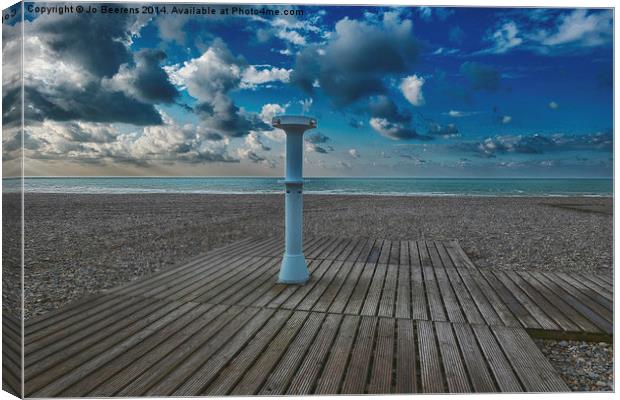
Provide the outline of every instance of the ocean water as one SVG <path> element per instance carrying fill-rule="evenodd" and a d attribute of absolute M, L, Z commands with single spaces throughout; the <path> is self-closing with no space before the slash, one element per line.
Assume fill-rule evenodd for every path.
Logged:
<path fill-rule="evenodd" d="M 390 195 L 425 196 L 613 196 L 613 179 L 474 179 L 452 178 L 306 178 L 305 193 L 310 194 Z M 266 194 L 283 192 L 283 185 L 278 182 L 280 178 L 254 178 L 171 177 L 107 177 L 85 178 L 81 177 L 43 178 L 26 178 L 24 184 L 26 192 L 53 193 L 199 193 L 226 194 Z M 16 190 L 18 181 L 4 180 L 3 185 L 5 190 Z"/>

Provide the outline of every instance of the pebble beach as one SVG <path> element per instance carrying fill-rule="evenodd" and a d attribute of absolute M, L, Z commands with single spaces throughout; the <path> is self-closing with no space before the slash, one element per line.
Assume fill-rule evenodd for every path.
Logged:
<path fill-rule="evenodd" d="M 29 318 L 57 308 L 79 298 L 168 268 L 192 256 L 250 236 L 267 236 L 283 234 L 283 195 L 106 194 L 96 195 L 27 193 L 25 197 L 25 317 Z M 410 239 L 457 240 L 475 264 L 481 268 L 548 271 L 583 272 L 609 275 L 613 273 L 613 198 L 606 197 L 423 197 L 311 195 L 304 198 L 304 233 L 308 235 L 381 238 L 395 240 Z M 568 384 L 575 390 L 613 390 L 613 350 L 610 344 L 584 343 L 562 347 L 555 342 L 538 340 L 538 344 L 565 378 L 576 381 Z M 584 351 L 595 354 L 597 368 L 575 362 L 571 355 Z"/>

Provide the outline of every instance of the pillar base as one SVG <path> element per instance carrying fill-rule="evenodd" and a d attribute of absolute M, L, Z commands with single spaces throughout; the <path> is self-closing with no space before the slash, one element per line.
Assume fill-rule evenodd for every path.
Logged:
<path fill-rule="evenodd" d="M 303 254 L 291 255 L 285 254 L 282 261 L 279 276 L 278 283 L 289 284 L 304 284 L 308 281 L 310 277 L 305 258 Z"/>

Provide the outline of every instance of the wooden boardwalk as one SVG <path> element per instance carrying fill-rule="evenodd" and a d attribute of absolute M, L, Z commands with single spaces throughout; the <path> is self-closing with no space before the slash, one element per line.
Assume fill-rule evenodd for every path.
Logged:
<path fill-rule="evenodd" d="M 608 338 L 612 332 L 612 283 L 603 277 L 542 273 L 489 272 L 477 269 L 455 242 L 369 240 L 365 239 L 313 238 L 304 243 L 312 277 L 309 283 L 301 287 L 276 284 L 282 248 L 282 238 L 246 240 L 195 258 L 178 267 L 80 301 L 26 322 L 25 332 L 25 395 L 34 397 L 121 396 L 380 393 L 530 391 L 562 391 L 569 390 L 527 334 L 535 332 L 551 335 L 596 335 Z"/>

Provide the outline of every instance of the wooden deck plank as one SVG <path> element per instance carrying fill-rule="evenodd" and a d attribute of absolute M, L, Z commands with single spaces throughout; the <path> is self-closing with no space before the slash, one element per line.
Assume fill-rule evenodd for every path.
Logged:
<path fill-rule="evenodd" d="M 143 374 L 181 346 L 190 346 L 193 335 L 200 334 L 208 335 L 208 324 L 213 323 L 216 318 L 220 316 L 226 311 L 227 307 L 223 305 L 216 305 L 211 307 L 206 305 L 201 305 L 202 309 L 207 311 L 200 315 L 184 328 L 166 340 L 155 349 L 154 349 L 136 361 L 127 366 L 111 378 L 107 380 L 88 393 L 89 396 L 98 397 L 109 397 L 115 395 L 128 386 L 139 390 L 137 378 L 144 376 Z"/>
<path fill-rule="evenodd" d="M 378 323 L 377 336 L 372 367 L 367 392 L 370 394 L 387 394 L 391 393 L 392 381 L 394 350 L 395 318 L 380 318 Z M 396 265 L 392 267 L 398 268 Z"/>
<path fill-rule="evenodd" d="M 493 379 L 488 369 L 487 364 L 477 343 L 470 324 L 453 324 L 453 328 L 462 353 L 465 366 L 469 375 L 474 392 L 483 393 L 496 391 Z"/>
<path fill-rule="evenodd" d="M 338 314 L 328 314 L 325 319 L 323 324 L 314 341 L 308 351 L 308 353 L 299 367 L 291 383 L 286 391 L 286 395 L 307 395 L 312 393 L 316 382 L 321 372 L 321 368 L 327 358 L 338 329 L 342 320 L 342 315 Z"/>
<path fill-rule="evenodd" d="M 594 323 L 605 332 L 613 332 L 613 316 L 612 312 L 590 298 L 586 296 L 580 291 L 572 285 L 557 277 L 555 280 L 549 279 L 549 276 L 543 273 L 533 272 L 531 275 L 544 282 L 551 282 L 562 290 L 570 295 L 564 298 L 567 300 L 573 302 L 573 308 L 580 309 L 580 313 Z"/>
<path fill-rule="evenodd" d="M 387 266 L 385 282 L 380 300 L 378 312 L 378 316 L 387 317 L 392 317 L 394 314 L 395 303 L 397 294 L 396 293 L 399 269 L 399 265 L 389 264 Z"/>
<path fill-rule="evenodd" d="M 385 278 L 387 271 L 387 264 L 377 264 L 372 280 L 371 284 L 366 296 L 362 309 L 361 314 L 369 316 L 376 315 L 383 288 Z"/>
<path fill-rule="evenodd" d="M 383 240 L 376 240 L 374 243 L 366 261 L 368 263 L 377 263 L 378 261 L 385 241 Z"/>
<path fill-rule="evenodd" d="M 445 307 L 448 320 L 452 322 L 465 322 L 465 318 L 461 310 L 461 307 L 448 278 L 441 259 L 433 242 L 427 242 L 427 248 L 431 257 L 434 269 L 436 282 L 440 290 L 440 294 Z"/>
<path fill-rule="evenodd" d="M 377 324 L 377 317 L 365 316 L 361 318 L 360 324 L 348 367 L 343 383 L 341 391 L 342 394 L 364 394 L 366 387 L 366 383 L 370 365 L 372 353 L 374 349 L 374 341 Z"/>
<path fill-rule="evenodd" d="M 421 320 L 417 322 L 418 346 L 420 354 L 421 382 L 421 390 L 425 393 L 444 393 L 444 380 L 437 344 L 433 327 L 433 322 Z"/>
<path fill-rule="evenodd" d="M 443 304 L 441 297 L 441 293 L 435 275 L 435 271 L 431 262 L 426 245 L 424 241 L 417 242 L 422 266 L 422 272 L 426 297 L 428 301 L 429 312 L 431 320 L 436 321 L 446 321 L 447 319 Z"/>
<path fill-rule="evenodd" d="M 360 314 L 363 305 L 366 297 L 366 294 L 373 280 L 373 276 L 377 265 L 372 263 L 367 263 L 363 265 L 361 274 L 352 292 L 347 305 L 343 311 L 347 314 Z"/>
<path fill-rule="evenodd" d="M 25 374 L 27 382 L 27 393 L 31 393 L 30 387 L 38 388 L 50 382 L 56 377 L 60 376 L 75 366 L 79 365 L 80 359 L 79 355 L 87 349 L 89 354 L 94 356 L 105 350 L 110 346 L 130 335 L 143 326 L 149 316 L 156 315 L 158 310 L 166 303 L 152 299 L 146 299 L 141 303 L 137 304 L 135 308 L 127 308 L 128 314 L 121 314 L 121 319 L 104 329 L 99 330 L 95 333 L 87 336 L 78 335 L 74 338 L 70 336 L 65 340 L 58 342 L 58 346 L 50 346 L 28 356 L 25 360 Z M 55 369 L 55 371 L 48 371 L 53 367 L 58 365 L 64 366 Z"/>
<path fill-rule="evenodd" d="M 230 393 L 232 395 L 248 395 L 255 394 L 261 388 L 273 369 L 278 363 L 283 355 L 302 327 L 305 327 L 306 319 L 311 314 L 301 311 L 295 311 L 282 329 L 256 362 L 235 386 Z"/>
<path fill-rule="evenodd" d="M 583 284 L 587 286 L 593 290 L 598 292 L 605 296 L 605 297 L 609 299 L 613 299 L 613 286 L 596 280 L 595 276 L 592 274 L 575 273 L 577 274 L 572 274 L 575 279 L 579 279 Z"/>
<path fill-rule="evenodd" d="M 416 242 L 410 241 L 408 243 L 410 258 L 410 263 L 411 267 L 410 272 L 411 282 L 410 280 L 411 300 L 411 317 L 414 319 L 424 320 L 428 318 L 426 294 L 419 250 Z"/>
<path fill-rule="evenodd" d="M 359 325 L 360 317 L 351 315 L 345 315 L 342 322 L 340 329 L 330 352 L 324 368 L 313 393 L 321 395 L 334 395 L 339 393 L 340 386 L 344 377 L 348 360 Z"/>
<path fill-rule="evenodd" d="M 257 325 L 261 326 L 263 322 L 263 315 L 259 316 L 259 309 L 246 308 L 241 311 L 231 322 L 226 325 L 214 336 L 200 347 L 195 349 L 181 362 L 175 365 L 174 369 L 169 370 L 169 373 L 160 380 L 144 394 L 147 396 L 166 396 L 170 395 L 180 386 L 207 360 L 214 356 L 218 351 L 224 347 L 226 343 L 237 335 L 247 324 L 254 328 L 258 329 Z"/>
<path fill-rule="evenodd" d="M 547 392 L 545 391 L 558 392 L 569 391 L 568 387 L 553 368 L 549 362 L 539 350 L 523 329 L 502 327 L 491 327 L 494 333 L 512 366 L 523 383 L 527 391 L 532 392 Z"/>
<path fill-rule="evenodd" d="M 567 274 L 559 273 L 544 273 L 550 279 L 554 279 L 557 283 L 562 282 L 563 284 L 567 284 L 573 286 L 577 291 L 581 292 L 580 298 L 586 297 L 591 299 L 605 308 L 609 310 L 613 310 L 613 299 L 610 299 L 599 292 L 586 285 L 581 281 Z"/>
<path fill-rule="evenodd" d="M 400 263 L 400 241 L 392 241 L 392 245 L 390 250 L 390 254 L 388 264 L 399 265 Z"/>
<path fill-rule="evenodd" d="M 215 396 L 222 396 L 227 394 L 237 383 L 243 376 L 250 367 L 259 357 L 272 340 L 292 315 L 292 312 L 288 310 L 277 310 L 275 314 L 265 326 L 257 334 L 243 351 L 225 368 L 219 372 L 218 377 L 203 391 L 202 395 Z"/>
<path fill-rule="evenodd" d="M 417 393 L 417 381 L 416 350 L 413 320 L 397 319 L 397 342 L 396 387 L 396 393 Z"/>
<path fill-rule="evenodd" d="M 595 283 L 605 289 L 613 293 L 613 278 L 609 277 L 609 278 L 603 275 L 600 275 L 588 274 L 587 277 L 589 280 Z M 578 274 L 581 276 L 586 276 L 583 274 Z M 605 279 L 610 279 L 609 281 Z"/>
<path fill-rule="evenodd" d="M 335 261 L 343 264 L 338 272 L 321 295 L 316 301 L 312 309 L 314 311 L 321 312 L 325 312 L 329 309 L 341 288 L 347 281 L 351 270 L 353 266 L 353 262 L 347 261 Z"/>
<path fill-rule="evenodd" d="M 61 392 L 61 397 L 83 397 L 101 384 L 109 379 L 125 367 L 136 361 L 150 351 L 154 349 L 167 339 L 184 328 L 211 308 L 212 306 L 199 305 L 189 310 L 172 323 L 164 327 L 135 346 L 128 349 L 127 351 L 71 386 L 67 389 Z"/>
<path fill-rule="evenodd" d="M 485 294 L 490 298 L 495 298 L 496 301 L 491 301 L 499 315 L 505 321 L 510 321 L 510 317 L 514 317 L 519 321 L 521 326 L 534 329 L 542 329 L 541 325 L 521 303 L 509 289 L 490 271 L 481 270 L 472 273 L 478 278 L 479 285 L 483 285 L 485 289 Z M 505 310 L 509 310 L 507 314 Z M 558 326 L 554 324 L 556 328 Z"/>
<path fill-rule="evenodd" d="M 564 315 L 560 309 L 555 306 L 561 304 L 556 301 L 554 302 L 548 301 L 546 296 L 545 296 L 534 288 L 525 280 L 515 272 L 511 271 L 505 271 L 504 273 L 508 280 L 509 279 L 523 291 L 527 296 L 533 300 L 538 307 L 544 310 L 545 314 L 551 318 L 562 330 L 574 332 L 580 330 L 568 317 Z"/>
<path fill-rule="evenodd" d="M 228 308 L 214 319 L 202 330 L 197 332 L 145 371 L 140 375 L 134 378 L 130 385 L 125 386 L 118 394 L 120 396 L 129 396 L 134 397 L 143 396 L 158 382 L 175 370 L 180 363 L 192 354 L 198 349 L 202 348 L 211 341 L 215 341 L 220 340 L 217 336 L 223 329 L 230 325 L 238 324 L 242 318 L 246 318 L 245 316 L 239 317 L 245 308 L 234 306 Z"/>
<path fill-rule="evenodd" d="M 124 353 L 132 347 L 196 306 L 196 304 L 185 304 L 171 303 L 158 310 L 145 321 L 144 327 L 122 341 L 113 345 L 93 358 L 84 360 L 81 356 L 71 359 L 76 360 L 75 364 L 64 363 L 49 370 L 44 375 L 40 375 L 30 380 L 27 389 L 33 397 L 56 397 L 69 387 L 98 369 L 103 365 Z M 44 379 L 47 380 L 45 386 L 40 386 Z"/>
<path fill-rule="evenodd" d="M 303 285 L 298 287 L 296 291 L 289 297 L 286 300 L 280 307 L 290 309 L 295 309 L 305 298 L 322 279 L 325 274 L 329 272 L 330 266 L 336 261 L 332 260 L 326 259 L 322 260 L 320 266 L 311 274 L 310 279 L 307 283 Z M 330 276 L 331 272 L 327 275 Z"/>
<path fill-rule="evenodd" d="M 327 271 L 323 275 L 321 278 L 295 308 L 298 309 L 308 311 L 312 309 L 319 300 L 320 300 L 342 268 L 345 262 L 333 260 Z"/>
<path fill-rule="evenodd" d="M 271 373 L 262 388 L 258 393 L 260 395 L 280 395 L 284 394 L 299 366 L 302 363 L 308 349 L 313 341 L 325 318 L 325 314 L 317 313 L 311 313 L 300 332 L 295 339 L 290 345 L 280 361 Z"/>
<path fill-rule="evenodd" d="M 410 271 L 411 267 L 409 266 L 407 261 L 407 264 L 401 264 L 398 269 L 397 291 L 395 309 L 394 313 L 396 318 L 411 318 L 411 280 Z M 406 246 L 407 252 L 407 259 L 408 261 L 408 245 Z M 403 247 L 401 243 L 401 252 Z"/>
<path fill-rule="evenodd" d="M 343 283 L 336 296 L 331 303 L 327 311 L 331 313 L 344 313 L 344 310 L 348 303 L 352 293 L 357 284 L 361 274 L 364 269 L 364 264 L 360 262 L 355 262 L 352 266 L 349 274 Z"/>
<path fill-rule="evenodd" d="M 276 310 L 272 309 L 261 309 L 235 333 L 227 343 L 214 354 L 207 357 L 191 357 L 190 361 L 197 360 L 196 364 L 203 363 L 200 367 L 194 370 L 192 374 L 184 377 L 182 383 L 177 389 L 172 392 L 172 396 L 196 396 L 202 393 L 205 388 L 209 384 L 216 378 L 218 374 L 244 347 L 257 331 L 261 329 L 274 314 Z M 277 319 L 281 318 L 286 319 L 280 315 Z"/>
<path fill-rule="evenodd" d="M 505 355 L 501 349 L 489 327 L 484 325 L 472 325 L 471 327 L 479 344 L 483 354 L 499 388 L 503 392 L 521 392 L 523 389 L 519 382 L 519 380 Z"/>
<path fill-rule="evenodd" d="M 434 242 L 445 270 L 445 272 L 461 307 L 462 307 L 463 313 L 466 319 L 469 323 L 476 324 L 484 323 L 484 320 L 470 294 L 462 280 L 443 243 L 439 242 Z"/>
<path fill-rule="evenodd" d="M 379 264 L 388 264 L 389 262 L 390 253 L 392 244 L 392 242 L 388 240 L 384 240 L 383 242 L 377 262 Z"/>
<path fill-rule="evenodd" d="M 410 265 L 409 245 L 409 241 L 400 241 L 399 252 L 399 259 L 398 264 L 402 267 L 409 267 Z"/>
<path fill-rule="evenodd" d="M 599 332 L 599 329 L 589 319 L 584 316 L 588 314 L 595 317 L 601 318 L 586 307 L 584 307 L 569 294 L 560 288 L 552 282 L 550 282 L 545 278 L 537 279 L 532 275 L 524 271 L 518 273 L 521 279 L 525 280 L 530 286 L 536 290 L 559 310 L 577 326 L 581 330 L 587 332 Z"/>
<path fill-rule="evenodd" d="M 459 348 L 452 330 L 452 324 L 448 322 L 434 322 L 435 328 L 444 369 L 449 392 L 452 393 L 470 393 L 471 389 L 465 368 L 461 359 Z"/>

